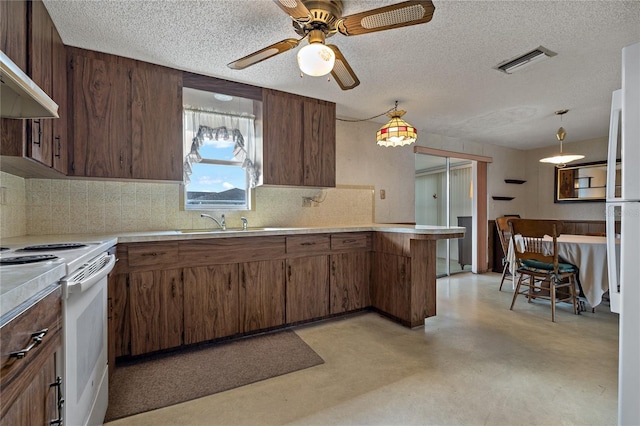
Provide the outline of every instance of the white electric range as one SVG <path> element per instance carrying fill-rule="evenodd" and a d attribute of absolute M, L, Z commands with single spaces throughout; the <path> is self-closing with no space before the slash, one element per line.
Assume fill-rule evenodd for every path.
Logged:
<path fill-rule="evenodd" d="M 61 413 L 65 423 L 71 425 L 102 424 L 108 403 L 107 326 L 107 276 L 116 262 L 113 248 L 117 242 L 116 238 L 51 241 L 47 237 L 2 240 L 0 251 L 0 271 L 3 299 L 9 287 L 12 292 L 26 293 L 19 281 L 33 274 L 38 275 L 29 281 L 50 285 L 57 282 L 62 286 L 63 300 L 63 365 L 59 366 L 62 373 L 62 386 L 65 403 Z"/>

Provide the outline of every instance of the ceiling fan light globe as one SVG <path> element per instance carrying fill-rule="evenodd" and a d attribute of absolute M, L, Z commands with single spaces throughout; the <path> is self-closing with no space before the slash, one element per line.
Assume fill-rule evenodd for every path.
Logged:
<path fill-rule="evenodd" d="M 305 74 L 316 77 L 319 76 L 323 76 L 331 72 L 335 63 L 335 54 L 330 48 L 321 43 L 312 43 L 299 50 L 297 57 L 299 68 Z"/>

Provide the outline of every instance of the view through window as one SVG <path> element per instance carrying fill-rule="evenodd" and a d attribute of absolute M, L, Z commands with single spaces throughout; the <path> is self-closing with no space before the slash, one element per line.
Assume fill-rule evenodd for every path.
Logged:
<path fill-rule="evenodd" d="M 185 160 L 184 165 L 185 199 L 185 209 L 190 210 L 250 210 L 251 188 L 255 186 L 259 172 L 255 165 L 255 118 L 253 114 L 253 100 L 245 99 L 185 88 L 184 93 L 184 144 Z"/>

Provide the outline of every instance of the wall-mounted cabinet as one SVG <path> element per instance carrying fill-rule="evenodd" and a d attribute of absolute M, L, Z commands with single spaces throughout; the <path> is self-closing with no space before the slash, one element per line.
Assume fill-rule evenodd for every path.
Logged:
<path fill-rule="evenodd" d="M 72 113 L 70 163 L 69 175 L 83 177 L 140 179 L 182 181 L 182 72 L 117 56 L 69 47 L 69 72 Z"/>
<path fill-rule="evenodd" d="M 67 173 L 67 83 L 65 47 L 42 1 L 4 1 L 2 5 L 2 50 L 41 88 L 58 104 L 59 119 L 44 119 L 22 120 L 2 119 L 2 146 L 0 153 L 3 157 L 3 171 L 27 177 L 60 177 Z"/>
<path fill-rule="evenodd" d="M 335 103 L 323 101 L 268 89 L 263 89 L 263 140 L 262 155 L 263 163 L 262 184 L 274 185 L 309 186 L 320 187 L 335 187 Z"/>

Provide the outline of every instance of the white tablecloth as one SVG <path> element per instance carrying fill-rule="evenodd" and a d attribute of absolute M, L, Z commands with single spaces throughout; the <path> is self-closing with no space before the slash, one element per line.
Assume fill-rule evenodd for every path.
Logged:
<path fill-rule="evenodd" d="M 558 254 L 561 259 L 578 267 L 579 271 L 578 275 L 584 295 L 591 307 L 594 307 L 600 304 L 602 300 L 602 295 L 609 290 L 607 260 L 606 237 L 575 235 L 567 235 L 558 236 Z M 512 245 L 512 241 L 510 241 L 508 256 L 510 263 L 510 269 L 514 272 L 516 267 L 515 256 Z M 544 237 L 548 241 L 549 253 L 552 249 L 552 241 L 551 237 Z M 619 251 L 619 240 L 616 247 Z M 617 258 L 619 260 L 619 252 Z"/>

